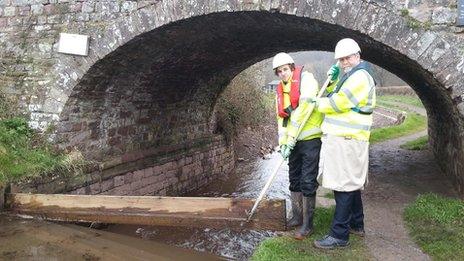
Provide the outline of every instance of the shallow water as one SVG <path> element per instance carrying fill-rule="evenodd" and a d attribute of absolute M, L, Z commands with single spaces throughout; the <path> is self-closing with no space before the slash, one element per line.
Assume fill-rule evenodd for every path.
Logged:
<path fill-rule="evenodd" d="M 124 225 L 113 225 L 106 229 L 108 231 L 135 236 L 168 244 L 201 251 L 205 251 L 229 258 L 234 259 L 246 259 L 250 257 L 256 247 L 259 243 L 267 238 L 275 236 L 275 232 L 269 231 L 244 230 L 240 231 L 227 229 L 211 229 L 187 228 L 159 227 Z M 280 162 L 281 157 L 278 153 L 268 155 L 269 159 L 260 159 L 254 162 L 242 162 L 237 165 L 235 171 L 226 176 L 214 181 L 210 184 L 198 190 L 191 192 L 183 196 L 196 197 L 222 197 L 245 198 L 256 198 L 269 177 Z M 288 169 L 287 162 L 284 162 L 280 168 L 278 173 L 267 193 L 267 198 L 288 198 L 289 194 L 288 187 Z"/>

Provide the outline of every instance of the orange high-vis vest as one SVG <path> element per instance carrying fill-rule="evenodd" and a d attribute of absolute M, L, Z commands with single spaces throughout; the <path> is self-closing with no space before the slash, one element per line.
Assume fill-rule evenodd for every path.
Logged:
<path fill-rule="evenodd" d="M 300 94 L 301 77 L 303 66 L 299 67 L 295 67 L 295 69 L 292 74 L 291 80 L 290 97 L 291 109 L 293 110 L 297 108 L 298 106 Z M 283 118 L 285 118 L 289 117 L 289 114 L 285 111 L 284 104 L 284 98 L 283 85 L 282 81 L 280 81 L 278 86 L 277 87 L 277 97 L 278 115 Z"/>

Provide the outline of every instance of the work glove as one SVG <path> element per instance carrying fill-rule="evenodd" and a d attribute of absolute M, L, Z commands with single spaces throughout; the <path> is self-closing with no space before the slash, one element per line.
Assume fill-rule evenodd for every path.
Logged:
<path fill-rule="evenodd" d="M 336 64 L 334 64 L 334 66 L 333 64 L 329 70 L 328 69 L 327 76 L 331 78 L 330 79 L 332 82 L 338 79 L 338 78 L 340 74 L 340 67 Z"/>
<path fill-rule="evenodd" d="M 290 155 L 291 151 L 291 148 L 285 145 L 284 146 L 282 151 L 281 149 L 281 154 L 283 158 L 284 159 L 288 159 Z"/>
<path fill-rule="evenodd" d="M 286 145 L 288 149 L 289 147 L 290 151 L 293 150 L 294 147 L 296 143 L 296 139 L 294 137 L 290 136 L 289 135 L 287 141 Z"/>
<path fill-rule="evenodd" d="M 296 139 L 290 136 L 289 136 L 286 144 L 281 146 L 281 154 L 284 159 L 287 159 L 290 155 L 290 154 L 294 147 L 296 143 Z"/>
<path fill-rule="evenodd" d="M 284 144 L 280 146 L 280 153 L 281 155 L 285 160 L 286 156 L 285 158 L 286 154 L 285 153 L 287 149 L 287 145 Z"/>

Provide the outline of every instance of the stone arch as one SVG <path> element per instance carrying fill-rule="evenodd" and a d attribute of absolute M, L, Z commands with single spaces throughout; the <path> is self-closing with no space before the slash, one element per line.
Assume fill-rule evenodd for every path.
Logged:
<path fill-rule="evenodd" d="M 410 28 L 407 21 L 388 6 L 371 1 L 354 0 L 340 1 L 288 1 L 284 2 L 264 1 L 203 1 L 162 1 L 114 21 L 105 34 L 92 36 L 91 52 L 88 57 L 78 58 L 63 56 L 56 69 L 57 83 L 52 89 L 66 94 L 68 100 L 58 101 L 54 114 L 59 115 L 58 137 L 70 146 L 79 145 L 91 152 L 102 147 L 121 147 L 115 151 L 108 151 L 110 155 L 161 145 L 165 142 L 169 142 L 194 138 L 209 132 L 208 120 L 216 97 L 231 79 L 239 72 L 255 62 L 271 56 L 279 51 L 320 50 L 331 51 L 337 40 L 344 37 L 352 37 L 361 44 L 363 58 L 384 67 L 410 84 L 416 91 L 426 107 L 429 119 L 429 133 L 432 147 L 436 157 L 445 171 L 453 177 L 462 193 L 464 186 L 463 119 L 462 86 L 464 67 L 464 57 L 455 37 L 418 28 Z M 128 143 L 117 139 L 118 132 L 140 142 Z M 134 118 L 134 113 L 138 113 L 135 122 L 124 123 Z M 117 103 L 119 110 L 114 110 Z"/>

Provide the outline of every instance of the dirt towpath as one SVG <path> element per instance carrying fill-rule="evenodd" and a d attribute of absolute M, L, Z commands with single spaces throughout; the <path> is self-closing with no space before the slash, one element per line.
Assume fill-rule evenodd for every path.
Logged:
<path fill-rule="evenodd" d="M 369 183 L 363 194 L 365 214 L 365 220 L 366 234 L 365 241 L 372 256 L 377 260 L 430 260 L 429 256 L 422 252 L 418 246 L 414 243 L 408 234 L 403 217 L 404 208 L 420 194 L 431 192 L 446 196 L 457 197 L 457 193 L 448 179 L 437 165 L 433 156 L 429 150 L 419 151 L 408 151 L 398 147 L 405 142 L 426 135 L 427 130 L 411 135 L 372 145 L 370 150 Z M 425 110 L 410 106 L 406 109 L 425 115 Z"/>

